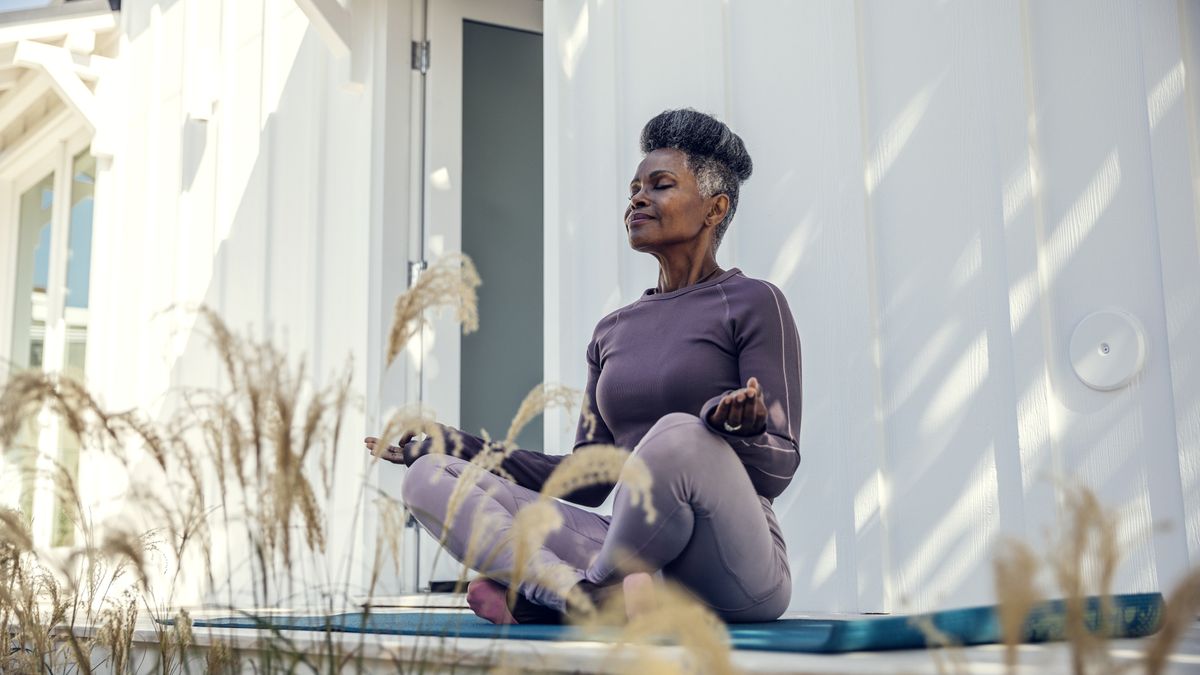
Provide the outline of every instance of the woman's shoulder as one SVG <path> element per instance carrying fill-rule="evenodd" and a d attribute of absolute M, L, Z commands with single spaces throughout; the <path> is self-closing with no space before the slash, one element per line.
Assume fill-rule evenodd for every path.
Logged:
<path fill-rule="evenodd" d="M 611 311 L 599 320 L 593 330 L 592 341 L 597 342 L 603 338 L 619 321 L 621 315 L 627 308 L 627 306 Z"/>
<path fill-rule="evenodd" d="M 786 296 L 783 290 L 769 280 L 749 276 L 739 270 L 737 274 L 732 275 L 721 283 L 721 287 L 729 300 L 732 310 L 736 307 L 749 310 L 769 309 L 773 310 L 778 306 L 786 308 L 787 304 Z"/>

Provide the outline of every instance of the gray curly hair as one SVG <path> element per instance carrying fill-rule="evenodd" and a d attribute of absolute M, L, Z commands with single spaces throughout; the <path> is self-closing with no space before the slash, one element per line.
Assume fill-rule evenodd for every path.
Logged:
<path fill-rule="evenodd" d="M 741 138 L 715 117 L 689 108 L 664 111 L 647 122 L 640 134 L 640 148 L 644 156 L 657 149 L 670 148 L 683 152 L 689 169 L 695 174 L 701 194 L 706 197 L 725 193 L 729 199 L 729 211 L 717 227 L 714 236 L 714 250 L 719 247 L 725 233 L 732 221 L 737 208 L 740 184 L 749 178 L 753 168 L 752 161 Z"/>

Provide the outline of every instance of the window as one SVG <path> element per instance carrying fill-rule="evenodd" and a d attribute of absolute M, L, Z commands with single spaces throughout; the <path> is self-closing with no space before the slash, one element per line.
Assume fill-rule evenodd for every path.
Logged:
<path fill-rule="evenodd" d="M 14 370 L 37 369 L 83 379 L 86 361 L 94 192 L 96 160 L 85 152 L 71 156 L 63 145 L 58 166 L 21 192 L 18 199 L 15 277 L 9 362 Z M 76 527 L 69 506 L 56 498 L 53 477 L 57 465 L 77 481 L 81 441 L 60 421 L 45 412 L 26 422 L 4 463 L 19 470 L 21 479 L 16 502 L 42 545 L 65 546 L 74 544 Z"/>

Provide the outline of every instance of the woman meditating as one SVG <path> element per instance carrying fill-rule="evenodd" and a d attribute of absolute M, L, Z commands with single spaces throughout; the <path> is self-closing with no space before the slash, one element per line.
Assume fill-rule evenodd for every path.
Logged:
<path fill-rule="evenodd" d="M 565 501 L 596 507 L 616 488 L 612 516 L 602 515 L 556 500 L 564 525 L 549 536 L 535 556 L 542 565 L 564 565 L 574 573 L 579 589 L 596 602 L 621 592 L 629 610 L 654 587 L 653 572 L 685 586 L 727 622 L 774 621 L 788 608 L 792 583 L 784 541 L 771 502 L 786 489 L 800 462 L 797 443 L 801 416 L 801 359 L 795 323 L 783 294 L 773 284 L 718 266 L 715 253 L 736 212 L 740 184 L 750 176 L 753 165 L 741 139 L 719 120 L 692 110 L 672 110 L 652 118 L 640 133 L 643 158 L 632 180 L 624 224 L 631 248 L 654 255 L 660 266 L 657 286 L 599 321 L 587 348 L 588 380 L 574 451 L 596 442 L 628 448 L 649 468 L 655 518 L 651 523 L 620 483 L 586 487 L 564 496 Z M 469 491 L 444 543 L 458 561 L 464 560 L 475 514 L 489 513 L 500 525 L 486 535 L 494 542 L 502 542 L 519 508 L 538 499 L 538 492 L 562 457 L 517 448 L 500 465 L 516 482 L 488 473 Z M 406 432 L 398 444 L 377 453 L 385 459 L 410 466 L 402 485 L 404 502 L 423 526 L 440 539 L 454 480 L 485 441 L 463 433 L 464 457 L 428 453 L 431 443 Z M 495 623 L 558 623 L 572 610 L 563 595 L 533 581 L 521 582 L 515 604 L 507 606 L 504 581 L 481 578 L 470 583 L 467 602 L 478 615 Z M 491 570 L 512 570 L 512 551 L 498 544 L 481 554 Z M 377 439 L 366 438 L 373 453 Z"/>

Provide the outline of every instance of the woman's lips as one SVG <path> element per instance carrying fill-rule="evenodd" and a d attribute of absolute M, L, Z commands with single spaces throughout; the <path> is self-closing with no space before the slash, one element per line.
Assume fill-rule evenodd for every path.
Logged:
<path fill-rule="evenodd" d="M 652 217 L 642 214 L 638 214 L 630 217 L 629 223 L 631 226 L 640 224 L 653 219 Z"/>

